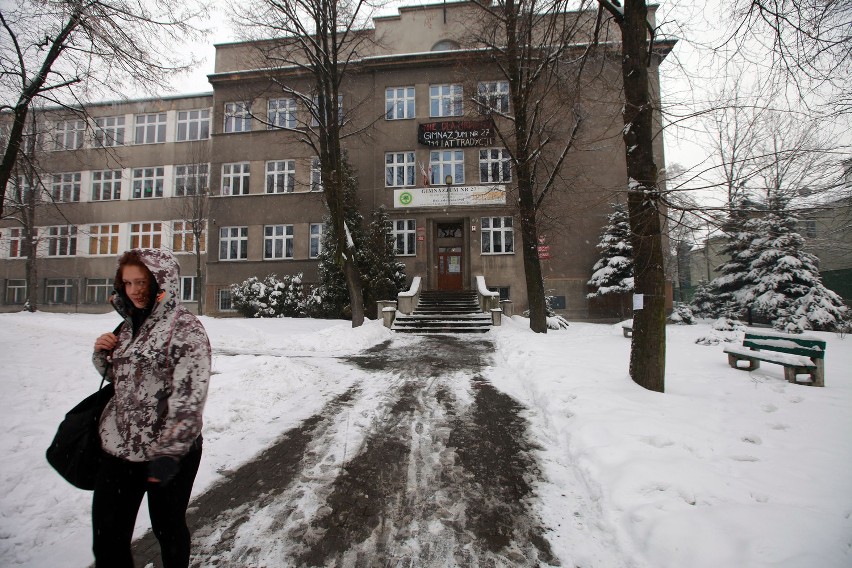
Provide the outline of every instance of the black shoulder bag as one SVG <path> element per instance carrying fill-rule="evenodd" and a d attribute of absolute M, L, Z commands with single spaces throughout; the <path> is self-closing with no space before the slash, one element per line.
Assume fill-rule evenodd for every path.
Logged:
<path fill-rule="evenodd" d="M 105 378 L 110 368 L 109 363 L 104 372 L 99 390 L 84 399 L 67 413 L 58 428 L 55 437 L 46 452 L 47 461 L 60 475 L 75 487 L 86 490 L 93 490 L 103 452 L 99 435 L 99 422 L 105 406 L 114 395 L 114 386 L 111 382 L 104 387 Z M 121 324 L 113 331 L 117 335 Z"/>

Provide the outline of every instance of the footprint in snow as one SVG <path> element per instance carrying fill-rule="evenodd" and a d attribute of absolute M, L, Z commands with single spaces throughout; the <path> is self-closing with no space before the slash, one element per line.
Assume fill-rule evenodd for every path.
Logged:
<path fill-rule="evenodd" d="M 754 456 L 748 455 L 733 455 L 729 458 L 736 461 L 745 462 L 757 462 L 761 460 Z"/>
<path fill-rule="evenodd" d="M 765 412 L 767 413 L 771 413 L 777 411 L 778 407 L 773 404 L 769 403 L 765 403 L 761 405 L 761 409 Z"/>
<path fill-rule="evenodd" d="M 752 435 L 748 436 L 744 436 L 741 440 L 743 442 L 758 445 L 762 444 L 762 441 L 760 437 Z"/>
<path fill-rule="evenodd" d="M 771 429 L 776 430 L 784 431 L 790 428 L 790 424 L 780 423 L 771 423 L 767 425 L 771 428 Z"/>
<path fill-rule="evenodd" d="M 799 396 L 794 396 L 788 399 L 790 403 L 798 403 L 803 401 L 804 399 L 803 397 Z"/>

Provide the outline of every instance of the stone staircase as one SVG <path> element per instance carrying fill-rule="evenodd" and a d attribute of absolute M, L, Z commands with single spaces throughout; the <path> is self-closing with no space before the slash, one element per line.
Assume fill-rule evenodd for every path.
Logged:
<path fill-rule="evenodd" d="M 420 295 L 417 307 L 411 315 L 400 314 L 396 317 L 391 329 L 398 332 L 426 334 L 433 333 L 486 333 L 491 327 L 492 318 L 490 314 L 481 313 L 476 291 L 423 291 Z"/>

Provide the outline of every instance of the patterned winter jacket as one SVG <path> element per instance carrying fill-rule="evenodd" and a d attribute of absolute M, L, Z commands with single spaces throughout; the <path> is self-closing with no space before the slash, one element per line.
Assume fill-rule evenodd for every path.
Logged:
<path fill-rule="evenodd" d="M 179 457 L 187 453 L 202 429 L 202 413 L 206 401 L 211 365 L 211 350 L 208 337 L 200 321 L 179 302 L 179 266 L 173 255 L 167 251 L 152 249 L 138 249 L 141 259 L 154 276 L 161 290 L 150 314 L 140 326 L 134 338 L 132 322 L 121 301 L 113 301 L 113 305 L 125 320 L 118 334 L 118 343 L 111 355 L 97 350 L 93 356 L 94 365 L 102 373 L 110 357 L 112 365 L 106 378 L 115 384 L 115 395 L 106 408 L 100 421 L 100 435 L 103 448 L 107 453 L 132 462 L 150 461 L 161 456 Z"/>

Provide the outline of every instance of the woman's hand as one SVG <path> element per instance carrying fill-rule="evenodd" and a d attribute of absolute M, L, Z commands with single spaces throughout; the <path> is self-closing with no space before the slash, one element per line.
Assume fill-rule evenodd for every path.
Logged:
<path fill-rule="evenodd" d="M 116 346 L 118 342 L 118 339 L 116 335 L 110 332 L 101 335 L 97 339 L 94 347 L 96 351 L 112 351 Z"/>

